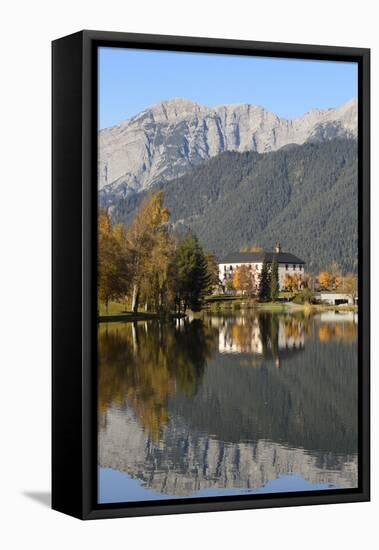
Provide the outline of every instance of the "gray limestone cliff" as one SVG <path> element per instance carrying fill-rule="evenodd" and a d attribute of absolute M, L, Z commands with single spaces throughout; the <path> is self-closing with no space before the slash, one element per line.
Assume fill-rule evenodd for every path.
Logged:
<path fill-rule="evenodd" d="M 198 164 L 225 151 L 255 151 L 262 153 L 277 150 L 288 144 L 302 144 L 308 141 L 323 141 L 341 137 L 357 137 L 357 100 L 354 98 L 340 107 L 324 110 L 314 109 L 297 118 L 290 120 L 281 118 L 259 106 L 247 104 L 224 105 L 213 108 L 206 107 L 185 99 L 176 98 L 158 103 L 116 126 L 100 131 L 98 137 L 99 152 L 98 163 L 98 184 L 102 194 L 119 197 L 125 196 L 132 190 L 139 191 L 145 189 L 158 182 L 167 181 L 182 175 Z"/>

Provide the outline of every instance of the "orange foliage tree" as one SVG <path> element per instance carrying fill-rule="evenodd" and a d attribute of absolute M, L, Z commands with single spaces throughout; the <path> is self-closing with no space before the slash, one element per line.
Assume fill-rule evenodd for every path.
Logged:
<path fill-rule="evenodd" d="M 322 288 L 326 290 L 329 289 L 332 283 L 332 278 L 330 273 L 326 271 L 323 271 L 319 273 L 318 281 L 319 279 L 319 284 Z"/>
<path fill-rule="evenodd" d="M 233 275 L 233 288 L 236 290 L 241 292 L 245 294 L 252 295 L 255 290 L 255 284 L 253 275 L 251 270 L 245 265 L 240 265 L 235 271 Z"/>
<path fill-rule="evenodd" d="M 283 280 L 283 286 L 285 290 L 292 292 L 296 290 L 299 290 L 302 280 L 300 275 L 295 273 L 296 274 L 291 275 L 286 273 Z"/>

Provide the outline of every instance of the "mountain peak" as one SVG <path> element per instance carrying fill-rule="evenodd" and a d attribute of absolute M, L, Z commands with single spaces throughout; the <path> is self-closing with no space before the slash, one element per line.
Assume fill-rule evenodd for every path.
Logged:
<path fill-rule="evenodd" d="M 257 105 L 240 103 L 208 107 L 182 97 L 176 97 L 160 101 L 119 125 L 99 132 L 99 188 L 111 186 L 112 192 L 119 188 L 125 194 L 132 189 L 138 191 L 149 187 L 155 183 L 170 180 L 184 174 L 198 164 L 225 151 L 253 151 L 264 153 L 276 150 L 290 143 L 302 144 L 308 141 L 325 141 L 338 137 L 357 137 L 357 99 L 353 98 L 340 107 L 322 110 L 314 109 L 302 116 L 291 120 L 281 118 Z"/>
<path fill-rule="evenodd" d="M 207 108 L 191 100 L 185 98 L 178 97 L 164 100 L 163 100 L 153 105 L 149 108 L 143 112 L 150 111 L 155 115 L 156 113 L 160 114 L 163 113 L 166 118 L 178 117 L 207 109 Z"/>
<path fill-rule="evenodd" d="M 175 98 L 165 99 L 167 100 L 162 100 L 155 104 L 155 105 L 159 105 L 163 104 L 163 105 L 167 106 L 171 105 L 181 107 L 186 107 L 190 106 L 191 107 L 200 107 L 200 105 L 192 100 L 186 98 L 180 97 L 173 97 Z"/>

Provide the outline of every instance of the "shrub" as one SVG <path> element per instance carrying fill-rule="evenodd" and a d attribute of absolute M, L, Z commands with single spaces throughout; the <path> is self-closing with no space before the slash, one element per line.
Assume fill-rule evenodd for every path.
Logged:
<path fill-rule="evenodd" d="M 294 297 L 293 302 L 293 303 L 298 304 L 311 303 L 312 301 L 313 296 L 311 291 L 307 288 L 305 288 Z"/>

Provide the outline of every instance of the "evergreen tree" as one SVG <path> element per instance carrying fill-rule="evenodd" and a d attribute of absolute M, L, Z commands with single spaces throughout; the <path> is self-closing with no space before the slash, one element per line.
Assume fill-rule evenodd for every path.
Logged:
<path fill-rule="evenodd" d="M 194 311 L 199 311 L 203 302 L 204 297 L 209 290 L 211 285 L 211 276 L 208 269 L 208 262 L 205 254 L 196 237 L 192 233 L 188 232 L 182 240 L 178 247 L 175 260 L 177 281 L 176 282 L 176 303 L 180 313 L 183 305 L 184 312 L 188 307 Z"/>
<path fill-rule="evenodd" d="M 279 280 L 278 265 L 276 257 L 275 256 L 271 266 L 270 288 L 270 297 L 271 301 L 275 302 L 278 298 L 279 294 Z"/>
<path fill-rule="evenodd" d="M 259 279 L 260 279 L 259 288 L 259 297 L 260 301 L 268 301 L 270 298 L 270 270 L 268 261 L 265 258 L 262 265 L 262 268 Z"/>
<path fill-rule="evenodd" d="M 171 212 L 171 220 L 178 228 L 187 227 L 196 234 L 206 248 L 214 251 L 219 258 L 242 247 L 244 251 L 249 251 L 254 241 L 262 248 L 270 251 L 279 234 L 287 250 L 306 261 L 306 272 L 315 274 L 329 269 L 330 263 L 339 262 L 338 273 L 357 272 L 358 263 L 357 248 L 357 140 L 333 139 L 323 143 L 307 143 L 303 145 L 286 147 L 268 154 L 228 152 L 222 153 L 195 167 L 182 177 L 156 186 L 164 191 L 165 204 Z M 128 227 L 149 190 L 129 194 L 121 199 L 111 198 L 108 193 L 100 191 L 99 202 L 105 206 L 112 202 L 111 218 L 113 223 L 124 222 Z M 334 205 L 333 215 L 330 215 L 330 204 Z"/>
<path fill-rule="evenodd" d="M 215 253 L 211 252 L 206 253 L 207 263 L 207 267 L 210 283 L 209 293 L 211 293 L 214 289 L 219 287 L 220 283 L 219 274 L 219 267 L 216 258 Z"/>

